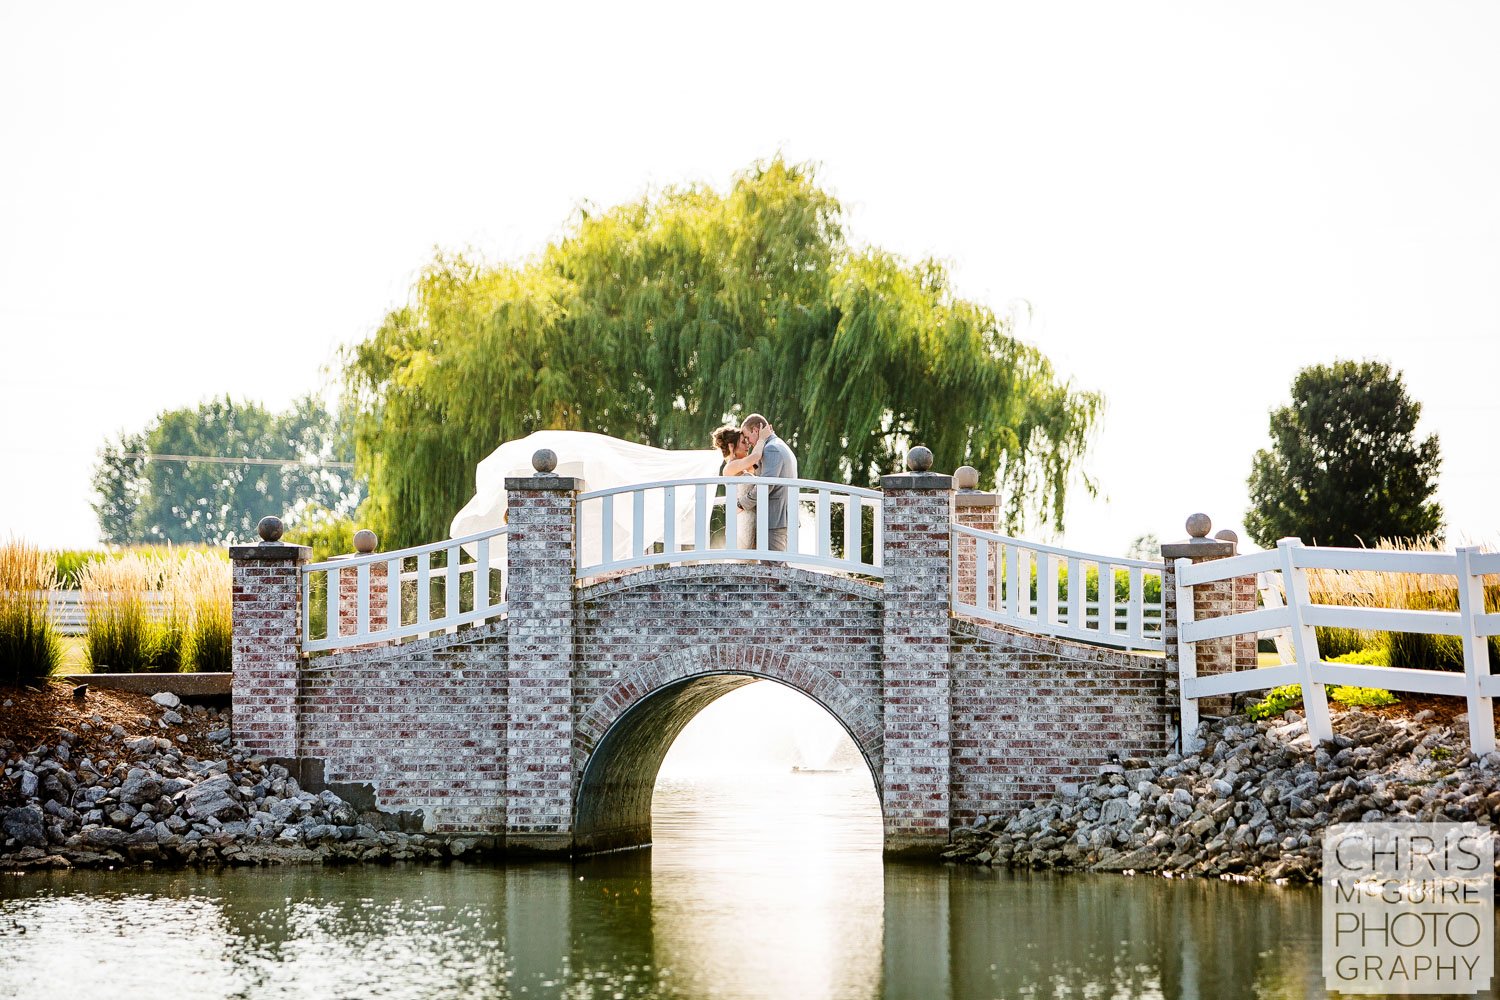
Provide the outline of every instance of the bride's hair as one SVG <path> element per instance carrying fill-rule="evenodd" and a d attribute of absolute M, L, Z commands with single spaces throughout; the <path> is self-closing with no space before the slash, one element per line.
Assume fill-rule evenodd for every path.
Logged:
<path fill-rule="evenodd" d="M 740 441 L 742 434 L 741 430 L 729 425 L 725 425 L 713 430 L 711 439 L 713 444 L 726 458 L 732 456 L 734 450 Z"/>

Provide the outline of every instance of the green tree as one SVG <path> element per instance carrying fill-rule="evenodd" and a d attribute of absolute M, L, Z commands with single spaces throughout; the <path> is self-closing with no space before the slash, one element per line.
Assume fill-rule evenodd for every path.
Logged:
<path fill-rule="evenodd" d="M 346 378 L 358 408 L 356 427 L 361 468 L 371 473 L 371 518 L 386 543 L 400 546 L 444 537 L 453 515 L 472 494 L 475 464 L 500 443 L 542 429 L 588 430 L 666 448 L 704 448 L 714 425 L 753 410 L 765 412 L 798 453 L 802 476 L 865 484 L 898 467 L 907 446 L 922 442 L 934 450 L 938 469 L 973 464 L 1003 488 L 1013 529 L 1032 516 L 1057 527 L 1102 401 L 1058 378 L 1044 354 L 1014 338 L 1005 319 L 953 294 L 945 268 L 932 260 L 910 264 L 889 253 L 846 243 L 840 205 L 814 182 L 812 171 L 777 159 L 745 171 L 724 194 L 703 186 L 669 190 L 602 212 L 582 210 L 560 238 L 524 264 L 488 266 L 441 252 L 418 278 L 409 304 L 390 313 L 373 336 L 346 353 Z"/>
<path fill-rule="evenodd" d="M 348 421 L 334 418 L 314 396 L 303 397 L 284 413 L 273 413 L 258 404 L 234 401 L 226 396 L 193 407 L 163 411 L 142 431 L 122 434 L 103 448 L 94 473 L 95 508 L 104 542 L 122 544 L 159 542 L 221 544 L 253 540 L 258 518 L 273 512 L 295 524 L 301 511 L 327 509 L 347 517 L 363 499 L 363 488 L 351 470 L 320 464 L 353 461 L 353 438 Z M 156 459 L 155 455 L 188 457 Z"/>
<path fill-rule="evenodd" d="M 1374 545 L 1382 539 L 1416 540 L 1437 537 L 1442 529 L 1442 508 L 1433 500 L 1440 463 L 1437 435 L 1418 441 L 1415 433 L 1422 406 L 1407 395 L 1401 373 L 1380 362 L 1337 361 L 1302 369 L 1293 381 L 1290 404 L 1270 412 L 1271 449 L 1256 452 L 1249 481 L 1251 505 L 1244 522 L 1252 540 L 1267 548 L 1282 537 L 1297 536 L 1310 543 L 1338 546 Z"/>

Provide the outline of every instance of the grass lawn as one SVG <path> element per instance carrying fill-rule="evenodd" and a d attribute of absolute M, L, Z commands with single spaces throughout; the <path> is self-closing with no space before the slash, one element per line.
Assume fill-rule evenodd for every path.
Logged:
<path fill-rule="evenodd" d="M 64 653 L 62 663 L 57 672 L 63 674 L 88 673 L 90 669 L 86 661 L 86 644 L 84 636 L 65 635 L 60 637 L 62 642 Z"/>

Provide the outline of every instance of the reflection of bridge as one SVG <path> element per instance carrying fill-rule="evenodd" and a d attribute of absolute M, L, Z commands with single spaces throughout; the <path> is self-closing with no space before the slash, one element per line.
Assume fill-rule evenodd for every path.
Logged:
<path fill-rule="evenodd" d="M 745 480 L 693 480 L 587 493 L 579 480 L 553 475 L 551 453 L 538 453 L 536 475 L 507 480 L 509 523 L 498 531 L 397 552 L 363 554 L 309 566 L 307 549 L 274 541 L 234 548 L 235 726 L 239 740 L 262 754 L 294 759 L 349 794 L 361 787 L 383 809 L 419 812 L 426 829 L 485 833 L 523 850 L 588 851 L 649 843 L 652 789 L 663 756 L 689 719 L 720 695 L 757 679 L 771 679 L 812 697 L 842 723 L 865 758 L 882 803 L 887 851 L 930 851 L 946 844 L 950 828 L 1084 778 L 1115 758 L 1161 753 L 1175 740 L 1163 640 L 1175 630 L 1171 572 L 1158 563 L 1092 556 L 997 535 L 995 497 L 927 470 L 917 449 L 910 473 L 883 477 L 880 492 L 824 483 L 760 481 L 756 539 L 767 538 L 764 493 L 777 487 L 791 490 L 789 552 L 734 548 L 740 514 L 722 493 Z M 1220 640 L 1222 665 L 1245 655 L 1246 641 Z M 1211 673 L 1216 654 L 1207 642 L 1198 648 L 1197 670 Z M 1199 599 L 1227 604 L 1244 596 L 1230 587 Z"/>

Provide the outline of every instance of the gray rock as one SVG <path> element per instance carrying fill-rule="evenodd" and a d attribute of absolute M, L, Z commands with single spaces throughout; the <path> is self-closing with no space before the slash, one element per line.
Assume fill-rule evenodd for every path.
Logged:
<path fill-rule="evenodd" d="M 45 819 L 43 811 L 35 805 L 27 805 L 8 809 L 0 820 L 0 827 L 6 836 L 15 839 L 19 846 L 44 847 L 47 842 L 45 830 Z"/>
<path fill-rule="evenodd" d="M 27 799 L 36 798 L 39 786 L 39 781 L 36 774 L 31 771 L 27 771 L 22 774 L 20 782 L 20 793 L 22 797 Z"/>
<path fill-rule="evenodd" d="M 109 827 L 87 827 L 81 833 L 82 840 L 87 846 L 98 849 L 113 849 L 124 845 L 131 837 L 125 831 Z"/>
<path fill-rule="evenodd" d="M 138 738 L 126 741 L 125 745 L 127 749 L 134 753 L 143 755 L 155 752 L 156 748 L 156 738 L 149 736 L 143 736 Z"/>
<path fill-rule="evenodd" d="M 169 709 L 163 713 L 160 721 L 168 725 L 179 725 L 184 721 L 183 717 L 178 713 Z"/>
<path fill-rule="evenodd" d="M 175 693 L 163 691 L 152 695 L 151 700 L 157 704 L 167 709 L 176 709 L 182 704 L 180 699 Z"/>
<path fill-rule="evenodd" d="M 248 814 L 235 798 L 235 785 L 227 775 L 218 775 L 201 782 L 184 793 L 184 805 L 190 816 L 200 819 L 234 820 L 243 818 Z"/>
<path fill-rule="evenodd" d="M 153 802 L 164 793 L 164 785 L 148 772 L 133 771 L 119 789 L 120 801 L 131 805 L 138 806 Z"/>

